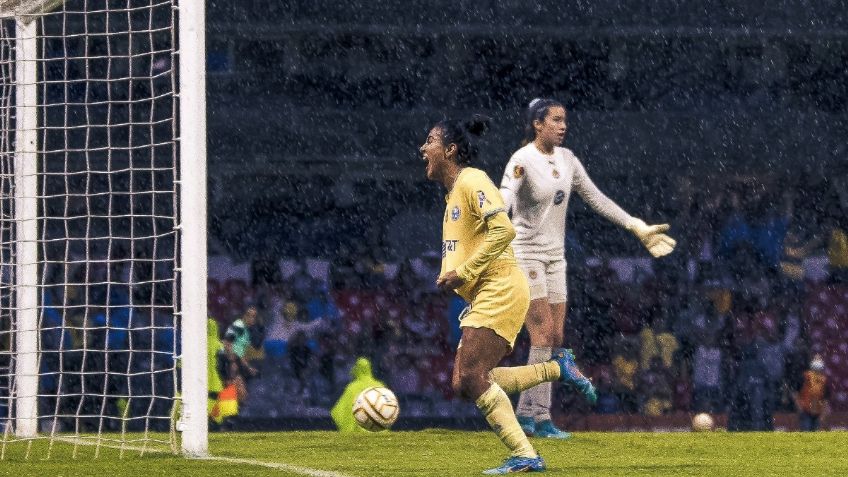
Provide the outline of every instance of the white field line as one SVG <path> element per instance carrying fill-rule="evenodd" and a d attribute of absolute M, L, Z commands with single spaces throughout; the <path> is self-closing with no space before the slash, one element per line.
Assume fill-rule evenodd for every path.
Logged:
<path fill-rule="evenodd" d="M 352 477 L 348 475 L 331 471 L 327 471 L 305 467 L 275 462 L 268 462 L 251 459 L 233 458 L 218 456 L 208 456 L 200 460 L 211 460 L 232 463 L 258 466 L 295 473 L 300 475 L 304 475 L 312 477 Z"/>
<path fill-rule="evenodd" d="M 234 458 L 219 456 L 209 456 L 196 459 L 256 466 L 268 468 L 297 474 L 312 477 L 353 477 L 347 474 L 276 462 L 261 461 L 256 459 Z M 121 449 L 131 451 L 143 452 L 164 453 L 170 454 L 170 452 L 164 450 L 147 447 L 125 446 L 101 443 L 100 446 L 115 449 Z M 89 446 L 95 446 L 98 444 L 90 440 L 75 438 L 66 438 L 58 437 L 57 440 L 68 443 Z"/>

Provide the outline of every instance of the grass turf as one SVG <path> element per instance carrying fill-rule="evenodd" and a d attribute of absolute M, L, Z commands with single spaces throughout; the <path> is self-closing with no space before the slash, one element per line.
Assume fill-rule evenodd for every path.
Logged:
<path fill-rule="evenodd" d="M 848 460 L 844 457 L 848 436 L 845 432 L 815 433 L 577 433 L 568 441 L 534 439 L 533 443 L 548 463 L 548 475 L 589 476 L 675 476 L 698 475 L 743 476 L 848 475 Z M 348 476 L 477 476 L 483 469 L 497 465 L 505 456 L 505 450 L 492 433 L 430 430 L 419 432 L 403 432 L 363 435 L 342 435 L 330 432 L 210 434 L 210 451 L 216 456 L 255 460 L 341 473 Z M 61 476 L 138 477 L 183 475 L 200 476 L 289 476 L 304 475 L 282 469 L 210 460 L 191 460 L 163 453 L 150 453 L 142 457 L 130 451 L 120 460 L 117 450 L 101 448 L 100 458 L 93 459 L 94 447 L 79 446 L 77 459 L 70 459 L 73 444 L 55 443 L 49 460 L 42 459 L 47 449 L 46 441 L 35 441 L 30 448 L 30 457 L 26 460 L 27 443 L 7 443 L 5 460 L 0 463 L 0 476 Z"/>

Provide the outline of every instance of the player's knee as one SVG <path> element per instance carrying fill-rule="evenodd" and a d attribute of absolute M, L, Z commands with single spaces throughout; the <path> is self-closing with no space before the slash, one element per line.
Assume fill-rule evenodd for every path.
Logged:
<path fill-rule="evenodd" d="M 477 398 L 485 388 L 487 383 L 486 377 L 489 373 L 476 370 L 462 370 L 454 374 L 453 385 L 453 391 L 465 400 L 473 400 Z"/>

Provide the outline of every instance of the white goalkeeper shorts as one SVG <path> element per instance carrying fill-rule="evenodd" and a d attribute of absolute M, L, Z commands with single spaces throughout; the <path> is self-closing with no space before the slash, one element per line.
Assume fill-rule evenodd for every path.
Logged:
<path fill-rule="evenodd" d="M 566 272 L 567 268 L 566 261 L 564 259 L 550 260 L 545 261 L 529 259 L 517 259 L 519 266 L 523 271 L 529 282 L 531 300 L 546 298 L 550 304 L 567 302 L 567 283 Z"/>

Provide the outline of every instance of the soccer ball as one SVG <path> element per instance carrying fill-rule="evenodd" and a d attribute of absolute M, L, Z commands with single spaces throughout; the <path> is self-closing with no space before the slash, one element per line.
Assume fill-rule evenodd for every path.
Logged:
<path fill-rule="evenodd" d="M 398 418 L 399 412 L 399 406 L 397 398 L 392 391 L 384 387 L 371 387 L 362 391 L 357 397 L 354 403 L 352 411 L 355 419 L 359 426 L 369 431 L 376 432 L 386 430 L 392 426 Z"/>
<path fill-rule="evenodd" d="M 699 413 L 693 417 L 692 422 L 692 430 L 697 432 L 712 431 L 714 424 L 713 418 L 707 413 Z"/>

